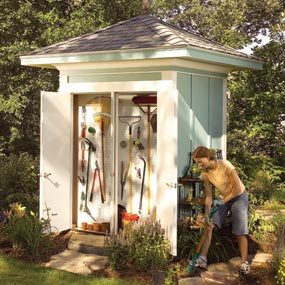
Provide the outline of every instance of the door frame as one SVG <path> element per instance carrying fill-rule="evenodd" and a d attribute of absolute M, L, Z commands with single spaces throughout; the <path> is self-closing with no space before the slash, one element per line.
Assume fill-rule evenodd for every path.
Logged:
<path fill-rule="evenodd" d="M 159 96 L 168 93 L 177 96 L 176 79 L 175 81 L 172 73 L 166 80 L 154 81 L 143 81 L 121 82 L 109 82 L 87 83 L 67 83 L 61 85 L 59 91 L 61 92 L 75 94 L 78 96 L 86 94 L 94 94 L 107 93 L 111 94 L 112 114 L 111 129 L 113 140 L 113 145 L 112 158 L 114 162 L 112 171 L 113 175 L 114 190 L 111 196 L 110 208 L 111 212 L 111 231 L 117 229 L 118 211 L 117 207 L 118 201 L 118 170 L 116 166 L 117 159 L 116 140 L 116 134 L 115 130 L 119 127 L 116 119 L 118 110 L 117 98 L 116 94 L 125 93 L 155 93 Z M 173 220 L 173 225 L 171 228 L 171 232 L 168 233 L 168 238 L 171 238 L 172 248 L 171 253 L 176 256 L 177 241 L 176 237 L 177 233 L 177 222 Z M 177 204 L 174 200 L 172 204 L 173 208 L 171 212 L 174 216 L 177 211 Z M 158 187 L 170 188 L 165 183 L 157 186 Z M 168 185 L 170 184 L 174 185 L 177 181 L 166 181 Z M 167 189 L 171 191 L 175 191 L 178 189 Z M 177 180 L 177 168 L 175 174 Z M 175 109 L 174 112 L 178 113 Z M 73 151 L 77 154 L 76 150 Z M 76 163 L 72 164 L 76 166 Z M 177 214 L 175 218 L 177 219 Z"/>

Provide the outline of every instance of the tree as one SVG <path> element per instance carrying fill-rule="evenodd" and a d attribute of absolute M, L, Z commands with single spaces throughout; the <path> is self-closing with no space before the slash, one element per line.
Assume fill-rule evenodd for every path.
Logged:
<path fill-rule="evenodd" d="M 284 168 L 285 164 L 285 105 L 285 56 L 284 51 L 285 45 L 285 41 L 281 39 L 280 41 L 272 41 L 265 46 L 256 49 L 255 55 L 264 60 L 263 70 L 259 71 L 249 71 L 233 73 L 230 83 L 231 96 L 229 102 L 229 132 L 228 141 L 229 153 L 231 157 L 235 157 L 239 165 L 243 165 L 243 170 L 247 176 L 254 175 L 259 169 L 263 169 L 269 172 L 273 179 L 278 180 L 284 180 L 285 176 Z M 247 142 L 245 146 L 244 141 Z"/>
<path fill-rule="evenodd" d="M 169 0 L 154 0 L 152 6 L 153 12 L 161 18 L 167 21 L 177 25 L 187 30 L 198 33 L 200 35 L 234 48 L 241 48 L 253 41 L 258 41 L 257 36 L 261 33 L 263 34 L 268 32 L 272 34 L 279 33 L 282 28 L 284 13 L 285 2 L 281 0 L 268 0 L 262 1 L 262 6 L 259 0 Z"/>

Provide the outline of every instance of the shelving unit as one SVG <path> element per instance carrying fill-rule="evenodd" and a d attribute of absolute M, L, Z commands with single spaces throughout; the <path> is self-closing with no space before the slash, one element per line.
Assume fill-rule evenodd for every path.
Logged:
<path fill-rule="evenodd" d="M 202 180 L 198 179 L 187 176 L 185 178 L 181 179 L 179 179 L 178 196 L 178 219 L 182 219 L 186 218 L 195 219 L 200 212 L 203 211 L 204 206 L 203 203 L 198 203 L 200 202 L 202 198 L 200 196 L 202 193 L 203 188 L 203 184 Z"/>

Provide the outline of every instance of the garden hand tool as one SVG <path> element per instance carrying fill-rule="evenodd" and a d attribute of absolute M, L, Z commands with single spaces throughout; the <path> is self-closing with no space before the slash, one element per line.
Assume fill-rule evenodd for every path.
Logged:
<path fill-rule="evenodd" d="M 100 190 L 101 198 L 101 202 L 104 203 L 104 201 L 105 201 L 103 192 L 101 179 L 99 165 L 98 166 L 98 162 L 96 159 L 95 164 L 95 168 L 93 174 L 91 190 L 89 201 L 91 202 L 93 200 L 94 188 L 96 180 L 97 176 L 98 177 Z"/>
<path fill-rule="evenodd" d="M 196 248 L 196 250 L 192 258 L 191 263 L 190 262 L 186 269 L 186 272 L 190 274 L 194 274 L 196 270 L 195 263 L 200 255 L 200 253 L 204 244 L 206 238 L 206 234 L 207 234 L 205 229 L 204 229 L 201 235 L 200 241 L 199 242 Z M 218 207 L 213 207 L 210 212 L 209 217 L 210 220 L 216 212 Z"/>
<path fill-rule="evenodd" d="M 88 146 L 88 161 L 87 166 L 86 183 L 85 200 L 84 208 L 84 212 L 86 212 L 95 222 L 96 220 L 92 215 L 90 210 L 88 206 L 88 201 L 87 196 L 88 192 L 89 178 L 90 165 L 91 155 L 92 150 L 94 152 L 96 151 L 96 147 L 94 145 L 89 139 L 85 138 L 85 142 Z"/>
<path fill-rule="evenodd" d="M 82 106 L 82 113 L 81 132 L 81 159 L 80 161 L 81 171 L 84 172 L 85 166 L 85 143 L 84 141 L 86 137 L 86 107 L 84 106 Z"/>
<path fill-rule="evenodd" d="M 129 167 L 128 167 L 130 171 L 129 180 L 129 186 L 130 196 L 129 194 L 130 202 L 130 212 L 132 212 L 133 208 L 132 202 L 133 198 L 132 183 L 133 183 L 132 178 L 132 145 L 133 147 L 132 138 L 132 129 L 133 125 L 141 121 L 141 116 L 120 116 L 119 119 L 122 123 L 127 124 L 129 128 Z M 132 121 L 130 123 L 130 120 L 134 120 Z"/>
<path fill-rule="evenodd" d="M 142 210 L 142 202 L 143 198 L 144 184 L 145 177 L 146 167 L 146 162 L 142 155 L 140 154 L 138 155 L 139 157 L 143 162 L 143 173 L 141 187 L 140 197 L 139 206 L 139 214 L 141 214 Z"/>
<path fill-rule="evenodd" d="M 133 142 L 134 145 L 138 147 L 139 151 L 145 150 L 144 149 L 144 147 L 141 142 L 140 137 L 141 133 L 140 128 L 140 126 L 138 126 L 137 131 L 137 139 L 134 141 Z"/>
<path fill-rule="evenodd" d="M 124 188 L 127 178 L 128 173 L 129 171 L 129 166 L 130 166 L 129 162 L 126 169 L 124 169 L 124 161 L 122 161 L 121 164 L 121 182 L 120 180 L 121 186 L 121 201 L 123 198 Z"/>
<path fill-rule="evenodd" d="M 151 117 L 157 109 L 157 96 L 151 95 L 139 95 L 134 97 L 133 96 L 132 100 L 140 109 L 147 117 L 147 134 L 148 132 L 147 139 L 148 137 L 147 144 L 147 172 L 148 170 L 147 176 L 148 180 L 147 181 L 147 187 L 148 209 L 148 214 L 150 214 L 151 191 L 150 187 L 151 175 L 151 130 L 150 132 L 151 126 Z M 154 216 L 156 215 L 154 209 Z"/>

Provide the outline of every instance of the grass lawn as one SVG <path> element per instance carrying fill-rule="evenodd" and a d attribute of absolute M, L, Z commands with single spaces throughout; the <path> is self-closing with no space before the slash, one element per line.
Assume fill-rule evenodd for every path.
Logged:
<path fill-rule="evenodd" d="M 72 284 L 85 285 L 126 285 L 142 285 L 142 283 L 134 282 L 129 282 L 125 280 L 119 279 L 104 278 L 100 277 L 90 276 L 84 276 L 67 272 L 54 269 L 47 268 L 34 264 L 26 262 L 19 261 L 15 259 L 6 256 L 0 253 L 0 285 L 12 285 L 16 284 L 27 285 L 52 285 L 50 284 L 59 285 L 68 285 Z"/>

